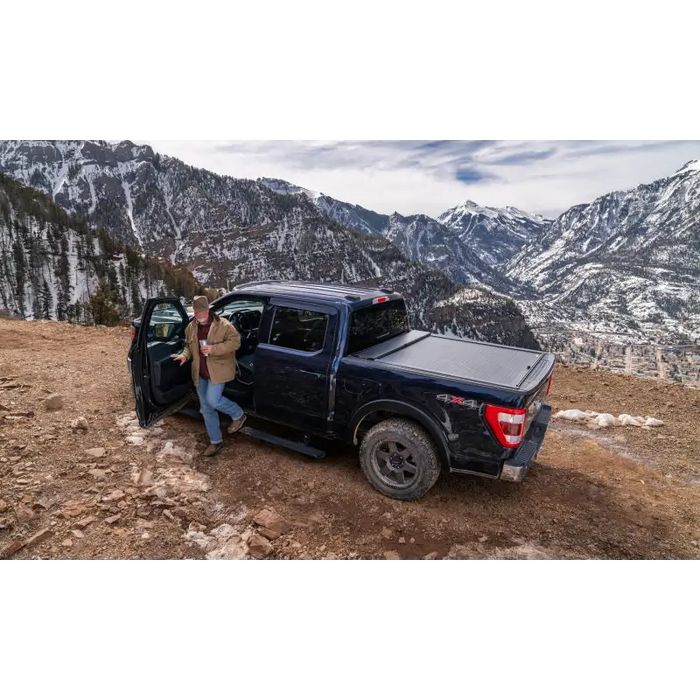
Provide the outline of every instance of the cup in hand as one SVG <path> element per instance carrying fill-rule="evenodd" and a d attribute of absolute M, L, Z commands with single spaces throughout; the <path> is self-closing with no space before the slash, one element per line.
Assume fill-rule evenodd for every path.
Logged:
<path fill-rule="evenodd" d="M 205 347 L 208 345 L 208 341 L 205 339 L 203 340 L 199 340 L 199 343 L 200 347 Z"/>

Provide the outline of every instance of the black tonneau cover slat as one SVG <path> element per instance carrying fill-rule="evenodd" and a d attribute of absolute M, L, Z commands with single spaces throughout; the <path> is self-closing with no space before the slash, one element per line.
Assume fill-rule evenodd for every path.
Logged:
<path fill-rule="evenodd" d="M 411 332 L 358 353 L 354 356 L 389 366 L 455 378 L 461 380 L 489 384 L 522 391 L 529 387 L 528 375 L 533 376 L 532 371 L 546 353 L 540 351 L 444 337 L 416 331 Z"/>
<path fill-rule="evenodd" d="M 415 331 L 410 331 L 356 353 L 355 356 L 364 359 L 376 360 L 386 356 L 415 343 L 431 335 L 429 332 Z"/>

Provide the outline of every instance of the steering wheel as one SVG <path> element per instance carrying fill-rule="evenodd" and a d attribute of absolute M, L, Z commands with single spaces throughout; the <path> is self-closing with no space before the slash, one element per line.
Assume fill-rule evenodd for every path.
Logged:
<path fill-rule="evenodd" d="M 244 328 L 243 319 L 243 314 L 240 312 L 235 312 L 231 314 L 230 319 L 229 319 L 241 336 L 242 341 L 250 341 L 252 337 L 253 332 L 253 328 Z"/>

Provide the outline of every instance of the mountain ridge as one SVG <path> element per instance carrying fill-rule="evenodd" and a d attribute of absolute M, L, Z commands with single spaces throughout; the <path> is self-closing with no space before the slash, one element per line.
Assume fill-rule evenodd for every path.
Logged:
<path fill-rule="evenodd" d="M 587 204 L 577 205 L 556 218 L 542 235 L 522 248 L 504 272 L 513 279 L 531 285 L 537 292 L 544 306 L 563 308 L 580 326 L 592 331 L 624 338 L 687 341 L 700 337 L 700 201 L 700 160 L 687 163 L 672 175 L 631 189 L 608 193 Z"/>
<path fill-rule="evenodd" d="M 114 321 L 119 317 L 139 314 L 145 297 L 159 294 L 190 295 L 204 291 L 187 269 L 158 261 L 112 238 L 106 230 L 89 227 L 84 220 L 69 215 L 45 194 L 0 173 L 0 310 L 7 315 L 14 315 L 29 320 L 33 319 L 105 322 L 109 315 Z"/>
<path fill-rule="evenodd" d="M 438 271 L 409 259 L 386 238 L 346 228 L 321 213 L 307 197 L 277 194 L 258 182 L 217 175 L 128 142 L 40 142 L 35 150 L 31 142 L 0 142 L 0 170 L 29 179 L 73 214 L 85 216 L 91 224 L 103 226 L 124 242 L 170 262 L 189 266 L 201 285 L 229 288 L 241 282 L 270 277 L 372 285 L 387 284 L 395 287 L 408 298 L 414 326 L 442 333 L 533 347 L 538 346 L 518 308 L 507 297 L 484 290 L 460 297 L 461 287 Z"/>

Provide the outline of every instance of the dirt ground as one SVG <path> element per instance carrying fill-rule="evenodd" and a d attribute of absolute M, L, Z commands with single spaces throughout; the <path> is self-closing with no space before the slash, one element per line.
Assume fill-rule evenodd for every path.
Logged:
<path fill-rule="evenodd" d="M 700 465 L 700 392 L 641 378 L 560 366 L 556 370 L 550 398 L 555 412 L 565 408 L 653 416 L 664 421 L 663 427 L 647 430 L 635 427 L 598 429 L 558 419 L 551 422 L 539 460 L 522 485 L 461 476 L 445 477 L 419 502 L 403 503 L 382 497 L 363 479 L 354 449 L 334 445 L 324 460 L 313 460 L 241 435 L 228 437 L 225 449 L 211 461 L 197 457 L 207 443 L 203 422 L 181 415 L 166 418 L 157 428 L 142 432 L 134 421 L 132 392 L 126 367 L 129 328 L 81 327 L 52 322 L 0 321 L 0 557 L 18 559 L 240 559 L 251 558 L 290 559 L 696 559 L 700 558 Z"/>

